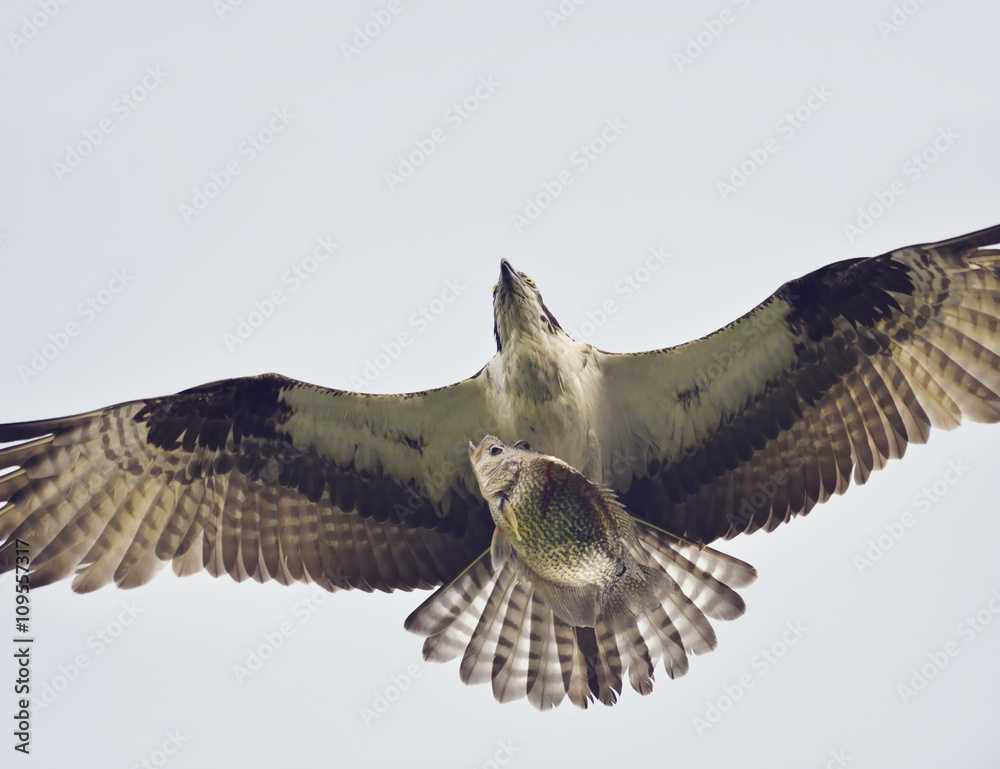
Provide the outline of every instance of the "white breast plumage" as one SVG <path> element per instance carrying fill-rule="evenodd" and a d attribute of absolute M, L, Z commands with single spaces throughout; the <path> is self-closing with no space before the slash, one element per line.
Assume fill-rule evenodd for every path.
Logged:
<path fill-rule="evenodd" d="M 515 440 L 524 440 L 539 451 L 561 457 L 592 479 L 603 483 L 609 480 L 602 443 L 611 426 L 610 420 L 601 418 L 604 410 L 600 409 L 604 384 L 603 374 L 596 362 L 593 347 L 562 334 L 522 335 L 517 344 L 501 349 L 487 365 L 487 399 L 499 431 Z"/>

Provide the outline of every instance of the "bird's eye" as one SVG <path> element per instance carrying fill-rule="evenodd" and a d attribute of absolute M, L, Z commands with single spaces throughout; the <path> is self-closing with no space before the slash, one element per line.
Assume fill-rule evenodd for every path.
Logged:
<path fill-rule="evenodd" d="M 525 282 L 534 287 L 535 283 L 535 282 L 532 278 L 525 276 L 524 278 Z"/>
<path fill-rule="evenodd" d="M 495 456 L 501 454 L 504 448 L 498 445 L 494 445 L 490 450 L 491 456 Z"/>
<path fill-rule="evenodd" d="M 492 289 L 492 293 L 495 295 L 497 291 L 498 285 L 499 284 L 494 284 L 493 288 Z"/>

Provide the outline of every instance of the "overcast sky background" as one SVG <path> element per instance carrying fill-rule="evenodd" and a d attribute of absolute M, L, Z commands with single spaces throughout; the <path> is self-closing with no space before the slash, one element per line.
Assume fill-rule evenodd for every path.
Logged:
<path fill-rule="evenodd" d="M 624 351 L 666 347 L 708 333 L 745 312 L 784 282 L 829 262 L 945 238 L 998 223 L 1000 5 L 982 0 L 946 3 L 795 2 L 605 3 L 246 2 L 224 15 L 210 2 L 62 4 L 11 0 L 0 9 L 0 287 L 0 422 L 58 416 L 235 376 L 272 371 L 333 387 L 395 393 L 446 384 L 475 373 L 494 352 L 490 292 L 503 256 L 533 277 L 562 324 L 605 350 Z M 168 766 L 481 766 L 512 745 L 511 766 L 671 765 L 680 767 L 997 766 L 1000 620 L 970 633 L 967 615 L 993 620 L 990 592 L 1000 587 L 996 480 L 1000 429 L 976 425 L 934 437 L 869 482 L 773 534 L 716 544 L 758 567 L 743 619 L 717 626 L 720 645 L 675 682 L 660 672 L 648 698 L 627 689 L 618 705 L 538 713 L 525 702 L 499 706 L 486 686 L 465 687 L 454 664 L 423 663 L 420 638 L 403 632 L 402 619 L 428 595 L 337 593 L 311 611 L 315 589 L 163 575 L 142 589 L 77 596 L 64 583 L 33 594 L 33 684 L 63 689 L 33 720 L 32 767 L 125 767 L 156 758 L 171 734 L 184 738 Z M 897 688 L 951 643 L 958 652 L 919 695 L 904 703 Z M 239 683 L 232 670 L 285 624 L 294 631 L 258 672 Z M 862 574 L 855 559 L 907 513 L 916 523 Z M 240 345 L 224 340 L 275 289 L 285 301 Z M 414 664 L 410 686 L 386 712 L 366 725 L 362 712 Z M 385 175 L 432 136 L 445 138 L 409 177 L 392 185 Z M 526 203 L 566 170 L 573 182 L 528 225 Z M 764 145 L 776 148 L 742 185 L 727 192 L 718 186 Z M 1 642 L 12 638 L 13 579 L 0 582 Z M 69 323 L 78 331 L 43 369 L 36 357 Z M 858 214 L 894 184 L 904 191 L 866 222 Z M 384 370 L 368 367 L 403 332 L 410 341 Z M 751 684 L 716 724 L 698 728 L 738 687 Z M 392 21 L 353 53 L 342 48 L 385 16 Z M 585 166 L 577 152 L 610 127 L 607 142 Z M 310 262 L 318 237 L 340 244 L 326 261 Z M 14 707 L 13 686 L 1 684 L 0 713 Z M 225 189 L 205 187 L 235 161 Z M 671 254 L 646 272 L 651 247 Z M 197 190 L 217 194 L 193 215 Z M 92 150 L 72 168 L 71 145 Z M 771 647 L 784 655 L 771 666 L 759 654 Z M 13 678 L 9 653 L 3 652 L 2 681 Z M 915 499 L 938 484 L 934 504 Z M 6 720 L 0 750 L 14 743 Z M 576 8 L 562 22 L 548 13 Z"/>

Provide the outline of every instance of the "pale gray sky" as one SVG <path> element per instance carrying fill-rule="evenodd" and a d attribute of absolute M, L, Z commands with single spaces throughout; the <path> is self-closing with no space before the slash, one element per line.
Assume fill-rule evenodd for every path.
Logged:
<path fill-rule="evenodd" d="M 827 263 L 998 224 L 1000 104 L 997 93 L 999 5 L 981 0 L 805 4 L 786 0 L 664 4 L 559 3 L 261 2 L 83 3 L 13 0 L 0 9 L 0 255 L 4 288 L 0 319 L 0 422 L 62 415 L 238 375 L 273 371 L 329 386 L 392 393 L 446 384 L 476 372 L 494 351 L 490 294 L 502 256 L 533 277 L 562 325 L 605 350 L 641 350 L 687 341 L 733 320 L 789 279 Z M 499 706 L 487 688 L 461 685 L 456 664 L 428 664 L 401 621 L 426 595 L 317 594 L 316 590 L 163 575 L 142 589 L 75 596 L 64 583 L 33 594 L 34 684 L 63 690 L 34 719 L 31 767 L 130 767 L 145 759 L 175 767 L 304 765 L 482 767 L 501 757 L 515 767 L 617 765 L 641 760 L 683 767 L 996 767 L 1000 621 L 971 628 L 966 617 L 993 620 L 998 587 L 997 428 L 970 426 L 934 438 L 860 488 L 777 532 L 720 544 L 756 566 L 761 577 L 746 593 L 747 615 L 718 628 L 720 645 L 675 682 L 661 674 L 648 698 L 627 690 L 618 706 L 537 714 L 526 702 Z M 897 688 L 948 648 L 957 651 L 921 692 L 904 703 Z M 253 650 L 277 640 L 290 631 L 262 668 L 240 681 L 233 671 Z M 863 574 L 854 560 L 891 529 L 902 536 Z M 395 679 L 408 688 L 378 719 L 362 717 Z M 0 583 L 0 616 L 12 616 L 12 579 Z M 11 685 L 1 685 L 3 712 L 14 705 Z"/>

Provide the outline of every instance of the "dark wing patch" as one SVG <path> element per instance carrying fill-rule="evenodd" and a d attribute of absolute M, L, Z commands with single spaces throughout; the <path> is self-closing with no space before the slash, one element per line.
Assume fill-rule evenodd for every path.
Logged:
<path fill-rule="evenodd" d="M 168 450 L 175 450 L 179 443 L 185 451 L 192 452 L 196 446 L 213 450 L 222 448 L 230 435 L 238 445 L 244 436 L 258 438 L 274 438 L 277 434 L 276 429 L 285 419 L 291 409 L 279 399 L 281 389 L 288 386 L 289 381 L 276 375 L 264 375 L 211 383 L 186 390 L 174 396 L 149 400 L 135 417 L 136 421 L 148 426 L 147 440 L 151 445 Z"/>
<path fill-rule="evenodd" d="M 794 332 L 806 336 L 810 342 L 818 342 L 835 334 L 834 320 L 841 318 L 855 327 L 859 325 L 871 329 L 879 321 L 884 321 L 902 309 L 893 294 L 912 295 L 915 287 L 907 266 L 884 257 L 873 259 L 851 259 L 830 265 L 784 285 L 775 293 L 775 297 L 789 304 L 792 310 L 784 320 Z"/>

